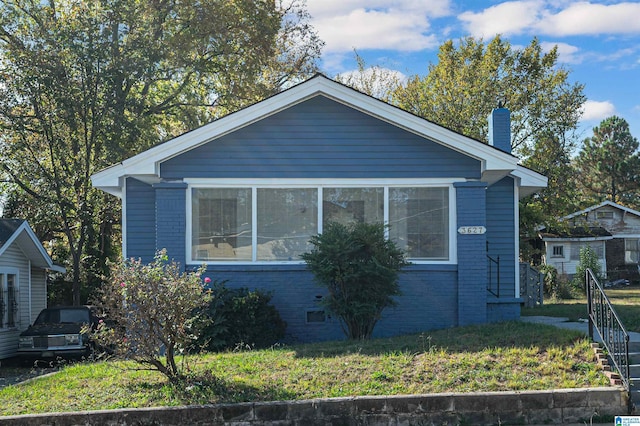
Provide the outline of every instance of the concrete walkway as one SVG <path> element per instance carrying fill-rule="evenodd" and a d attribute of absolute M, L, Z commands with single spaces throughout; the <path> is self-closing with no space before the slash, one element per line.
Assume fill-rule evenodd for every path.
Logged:
<path fill-rule="evenodd" d="M 582 332 L 586 335 L 588 335 L 588 322 L 585 318 L 578 321 L 571 321 L 567 318 L 542 316 L 521 316 L 521 321 L 526 322 L 536 323 L 550 325 L 562 328 L 574 330 Z M 640 333 L 634 332 L 628 332 L 630 340 L 630 342 L 640 342 Z M 601 341 L 596 330 L 594 328 L 594 341 Z"/>

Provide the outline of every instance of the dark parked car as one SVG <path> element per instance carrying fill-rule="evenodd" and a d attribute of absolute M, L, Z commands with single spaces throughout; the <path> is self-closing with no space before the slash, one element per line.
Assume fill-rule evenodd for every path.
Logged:
<path fill-rule="evenodd" d="M 98 322 L 98 318 L 91 307 L 85 306 L 76 306 L 74 307 L 58 307 L 48 308 L 41 311 L 33 325 L 20 334 L 18 356 L 23 358 L 38 359 L 77 358 L 85 357 L 91 354 L 92 347 L 87 330 L 95 328 Z"/>

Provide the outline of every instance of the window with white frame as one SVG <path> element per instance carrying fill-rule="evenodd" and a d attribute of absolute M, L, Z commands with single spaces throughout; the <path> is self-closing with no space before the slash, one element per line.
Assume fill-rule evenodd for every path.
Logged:
<path fill-rule="evenodd" d="M 299 256 L 310 249 L 309 239 L 318 232 L 318 197 L 316 188 L 257 188 L 257 260 L 261 261 L 278 260 L 283 261 L 299 260 Z"/>
<path fill-rule="evenodd" d="M 371 188 L 323 188 L 323 224 L 325 225 L 330 222 L 338 222 L 346 224 L 355 222 L 376 223 L 384 222 L 384 188 L 380 187 L 375 187 Z"/>
<path fill-rule="evenodd" d="M 555 257 L 564 257 L 564 246 L 560 245 L 554 245 L 552 248 L 552 256 Z"/>
<path fill-rule="evenodd" d="M 636 264 L 640 263 L 640 239 L 636 238 L 625 238 L 624 242 L 625 246 L 625 264 Z"/>
<path fill-rule="evenodd" d="M 390 238 L 396 242 L 401 249 L 405 250 L 410 258 L 425 260 L 429 259 L 440 260 L 446 260 L 448 256 L 449 211 L 448 206 L 448 188 L 389 188 L 389 212 Z"/>
<path fill-rule="evenodd" d="M 322 226 L 330 222 L 363 222 L 372 223 L 381 222 L 390 224 L 389 237 L 405 250 L 410 259 L 420 261 L 448 261 L 450 257 L 450 186 L 379 186 L 365 187 L 313 186 L 275 187 L 269 186 L 217 187 L 192 185 L 190 192 L 190 247 L 191 261 L 234 262 L 300 261 L 300 255 L 311 249 L 308 239 L 322 230 Z"/>
<path fill-rule="evenodd" d="M 206 188 L 206 189 L 193 189 L 192 206 L 192 259 L 205 261 L 242 260 L 248 261 L 252 260 L 252 190 L 248 188 Z"/>
<path fill-rule="evenodd" d="M 17 323 L 18 307 L 18 286 L 17 273 L 8 272 L 4 271 L 0 271 L 0 328 L 9 328 L 16 327 Z"/>

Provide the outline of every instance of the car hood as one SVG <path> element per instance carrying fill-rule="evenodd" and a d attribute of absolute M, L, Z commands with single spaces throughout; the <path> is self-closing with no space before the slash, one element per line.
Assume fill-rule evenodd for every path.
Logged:
<path fill-rule="evenodd" d="M 43 324 L 28 326 L 30 327 L 19 335 L 22 336 L 39 336 L 44 335 L 67 334 L 75 334 L 80 333 L 84 325 L 79 323 L 64 323 L 62 324 Z"/>

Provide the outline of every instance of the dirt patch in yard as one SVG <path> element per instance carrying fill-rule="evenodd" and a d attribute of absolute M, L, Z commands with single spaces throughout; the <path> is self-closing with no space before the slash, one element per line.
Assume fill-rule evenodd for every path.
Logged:
<path fill-rule="evenodd" d="M 0 389 L 10 385 L 14 385 L 39 376 L 56 372 L 60 369 L 58 366 L 51 363 L 40 362 L 29 365 L 25 365 L 24 361 L 17 358 L 11 358 L 9 359 L 0 360 Z"/>

